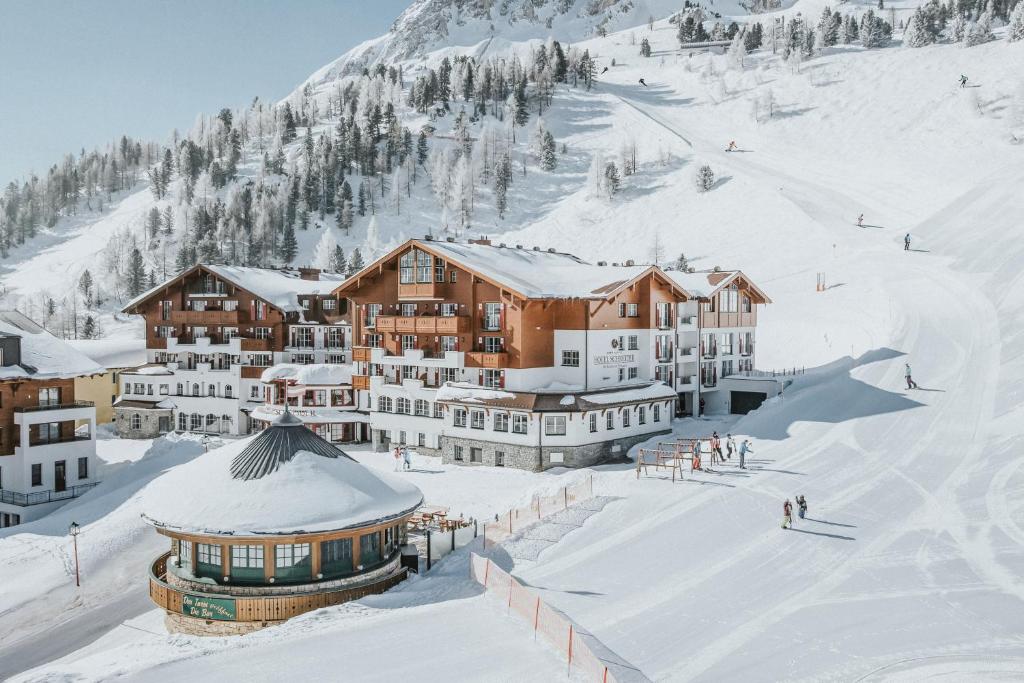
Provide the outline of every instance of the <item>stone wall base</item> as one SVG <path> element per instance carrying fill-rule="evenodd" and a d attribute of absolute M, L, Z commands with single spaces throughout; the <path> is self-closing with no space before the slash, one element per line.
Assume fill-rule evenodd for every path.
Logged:
<path fill-rule="evenodd" d="M 240 635 L 254 632 L 266 627 L 283 623 L 283 620 L 279 621 L 246 622 L 230 621 L 206 620 L 189 617 L 182 614 L 166 611 L 165 616 L 165 626 L 169 632 L 200 636 L 211 636 L 209 637 Z"/>
<path fill-rule="evenodd" d="M 669 428 L 650 433 L 578 446 L 541 447 L 499 443 L 448 436 L 441 436 L 441 455 L 443 463 L 471 466 L 501 466 L 536 471 L 540 471 L 555 467 L 582 468 L 625 457 L 630 448 L 655 436 L 672 433 Z M 474 448 L 480 449 L 480 461 L 472 461 L 471 454 Z M 462 446 L 462 460 L 455 460 L 455 446 Z M 561 461 L 552 461 L 552 453 L 561 455 Z M 498 454 L 502 454 L 502 465 L 497 465 Z"/>
<path fill-rule="evenodd" d="M 173 415 L 170 409 L 119 408 L 115 406 L 113 419 L 119 437 L 130 439 L 143 439 L 156 438 L 167 431 L 161 432 L 159 422 L 161 417 L 167 418 L 167 423 L 172 431 L 174 428 Z M 131 416 L 137 414 L 141 419 L 141 429 L 131 429 Z"/>

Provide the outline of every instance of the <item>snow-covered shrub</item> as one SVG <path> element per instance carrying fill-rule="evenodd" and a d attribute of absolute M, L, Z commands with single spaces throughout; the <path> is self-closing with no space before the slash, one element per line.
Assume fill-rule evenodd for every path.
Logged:
<path fill-rule="evenodd" d="M 703 164 L 696 169 L 694 176 L 694 182 L 698 192 L 707 192 L 714 186 L 715 180 L 714 172 L 708 164 Z"/>
<path fill-rule="evenodd" d="M 955 43 L 960 43 L 964 40 L 967 28 L 967 21 L 964 15 L 957 13 L 953 18 L 949 28 L 948 33 L 950 40 Z"/>
<path fill-rule="evenodd" d="M 978 20 L 968 26 L 964 39 L 964 47 L 970 47 L 991 41 L 994 37 L 991 30 L 992 16 L 989 11 L 985 11 L 979 16 Z"/>
<path fill-rule="evenodd" d="M 1014 42 L 1024 40 L 1024 0 L 1019 0 L 1010 15 L 1009 22 L 1009 27 L 1007 35 L 1009 41 Z"/>

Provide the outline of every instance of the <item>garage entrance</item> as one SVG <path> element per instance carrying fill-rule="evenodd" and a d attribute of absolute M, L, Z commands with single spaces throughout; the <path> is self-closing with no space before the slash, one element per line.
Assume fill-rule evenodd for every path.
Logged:
<path fill-rule="evenodd" d="M 746 414 L 760 407 L 767 397 L 767 393 L 761 392 L 731 391 L 730 410 L 732 414 Z"/>

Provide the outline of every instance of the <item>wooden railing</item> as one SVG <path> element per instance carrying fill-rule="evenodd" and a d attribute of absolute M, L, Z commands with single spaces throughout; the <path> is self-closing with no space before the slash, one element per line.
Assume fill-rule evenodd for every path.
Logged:
<path fill-rule="evenodd" d="M 376 330 L 383 332 L 395 332 L 405 334 L 455 334 L 467 332 L 470 328 L 470 316 L 376 316 Z"/>
<path fill-rule="evenodd" d="M 179 324 L 183 323 L 221 325 L 234 325 L 239 323 L 239 311 L 207 310 L 200 311 L 192 310 L 187 310 L 183 311 L 171 311 L 171 322 Z"/>
<path fill-rule="evenodd" d="M 262 339 L 248 338 L 242 337 L 240 345 L 242 351 L 270 351 L 271 349 L 272 339 Z"/>
<path fill-rule="evenodd" d="M 357 391 L 362 390 L 367 392 L 370 388 L 369 375 L 352 375 L 352 388 Z"/>
<path fill-rule="evenodd" d="M 371 360 L 372 351 L 371 347 L 359 346 L 357 347 L 353 347 L 352 351 L 353 357 L 353 362 L 370 362 Z"/>
<path fill-rule="evenodd" d="M 492 369 L 506 368 L 508 364 L 508 352 L 491 353 L 485 352 L 467 352 L 465 355 L 465 363 L 466 367 L 476 367 Z"/>

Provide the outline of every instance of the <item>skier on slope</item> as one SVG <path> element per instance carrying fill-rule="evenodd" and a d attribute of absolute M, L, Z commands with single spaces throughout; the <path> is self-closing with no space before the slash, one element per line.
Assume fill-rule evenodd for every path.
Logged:
<path fill-rule="evenodd" d="M 692 455 L 691 470 L 702 470 L 701 461 L 701 443 L 699 439 L 696 439 L 692 451 Z"/>
<path fill-rule="evenodd" d="M 640 77 L 639 82 L 639 83 L 645 87 L 648 87 L 644 79 Z"/>
<path fill-rule="evenodd" d="M 905 236 L 904 241 L 904 247 L 905 251 L 909 251 L 910 249 L 911 237 L 909 233 L 908 232 Z"/>
<path fill-rule="evenodd" d="M 857 223 L 859 227 L 863 227 L 864 213 L 860 214 L 857 220 Z"/>
<path fill-rule="evenodd" d="M 917 383 L 912 379 L 912 374 L 911 367 L 908 362 L 905 365 L 905 377 L 907 384 L 907 389 L 917 389 L 918 387 Z"/>
<path fill-rule="evenodd" d="M 721 444 L 721 440 L 716 430 L 714 432 L 711 440 L 712 458 L 712 464 L 722 464 L 724 461 Z"/>
<path fill-rule="evenodd" d="M 736 150 L 737 148 L 735 141 L 730 141 L 726 150 L 727 152 L 731 152 Z"/>
<path fill-rule="evenodd" d="M 739 452 L 739 468 L 746 469 L 745 461 L 745 457 L 747 453 L 753 453 L 752 449 L 750 445 L 749 439 L 744 439 L 742 443 L 740 444 L 738 452 Z"/>
<path fill-rule="evenodd" d="M 782 528 L 786 529 L 788 528 L 792 528 L 792 505 L 789 499 L 787 498 L 784 503 L 783 510 L 784 514 L 782 524 Z"/>
<path fill-rule="evenodd" d="M 961 88 L 965 88 L 968 81 L 968 79 L 965 75 L 961 74 L 959 82 Z"/>
<path fill-rule="evenodd" d="M 726 441 L 726 458 L 731 460 L 731 455 L 735 452 L 736 448 L 736 444 L 734 439 L 731 434 L 727 434 Z"/>
<path fill-rule="evenodd" d="M 804 519 L 808 508 L 806 500 L 803 494 L 796 495 L 795 501 L 798 507 L 798 516 L 802 519 Z"/>
<path fill-rule="evenodd" d="M 609 67 L 607 66 L 605 66 L 602 71 L 601 73 L 602 75 L 608 71 L 609 69 Z"/>

